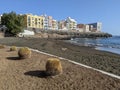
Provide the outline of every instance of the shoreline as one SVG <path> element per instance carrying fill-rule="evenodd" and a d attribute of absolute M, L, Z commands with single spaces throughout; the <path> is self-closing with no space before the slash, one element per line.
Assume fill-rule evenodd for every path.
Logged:
<path fill-rule="evenodd" d="M 112 48 L 99 47 L 95 47 L 96 50 L 104 51 L 116 54 L 119 54 L 120 56 L 120 51 L 118 49 Z"/>
<path fill-rule="evenodd" d="M 103 51 L 95 50 L 95 49 L 91 47 L 79 46 L 74 45 L 60 40 L 47 39 L 33 38 L 2 38 L 4 39 L 0 39 L 0 43 L 3 44 L 13 46 L 11 45 L 21 46 L 25 46 L 42 51 L 48 53 L 55 55 L 72 60 L 76 62 L 84 64 L 89 66 L 95 68 L 111 73 L 115 74 L 119 76 L 120 76 L 120 59 L 119 61 L 120 56 L 117 54 L 107 52 Z"/>
<path fill-rule="evenodd" d="M 74 42 L 65 40 L 65 42 L 66 42 L 79 46 L 83 46 L 93 48 L 96 50 L 108 52 L 108 53 L 119 54 L 120 56 L 120 50 L 119 50 L 115 48 L 103 47 L 95 45 L 90 45 L 86 44 L 86 45 L 75 43 Z"/>
<path fill-rule="evenodd" d="M 65 40 L 71 43 L 76 45 L 83 46 L 93 47 L 97 50 L 104 51 L 112 53 L 119 54 L 120 56 L 120 45 L 119 41 L 120 37 L 118 36 L 111 36 L 113 37 L 105 38 L 77 38 L 69 40 Z"/>

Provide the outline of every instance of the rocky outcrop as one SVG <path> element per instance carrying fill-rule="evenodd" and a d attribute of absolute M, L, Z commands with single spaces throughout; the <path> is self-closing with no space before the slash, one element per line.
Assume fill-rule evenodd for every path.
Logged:
<path fill-rule="evenodd" d="M 36 34 L 37 37 L 44 38 L 48 38 L 59 39 L 63 40 L 64 39 L 68 39 L 66 40 L 73 38 L 103 38 L 104 37 L 105 38 L 112 37 L 112 35 L 107 33 L 99 32 L 95 33 L 97 32 L 92 33 L 94 32 L 84 33 L 79 32 L 75 32 L 65 31 L 67 32 L 63 31 L 43 31 L 38 34 Z"/>

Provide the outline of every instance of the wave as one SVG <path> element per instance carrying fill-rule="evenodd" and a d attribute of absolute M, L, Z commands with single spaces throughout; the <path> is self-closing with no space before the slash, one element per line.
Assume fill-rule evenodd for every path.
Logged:
<path fill-rule="evenodd" d="M 97 49 L 111 52 L 115 53 L 120 54 L 120 36 L 113 36 L 115 37 L 105 38 L 94 39 L 90 38 L 76 38 L 69 41 L 70 42 L 77 45 L 84 46 L 91 46 L 97 48 Z"/>
<path fill-rule="evenodd" d="M 120 36 L 113 36 L 115 37 L 107 38 L 101 38 L 97 39 L 87 38 L 80 38 L 72 39 L 71 42 L 74 43 L 75 43 L 79 45 L 88 46 L 96 46 L 100 47 L 113 48 L 120 49 Z"/>

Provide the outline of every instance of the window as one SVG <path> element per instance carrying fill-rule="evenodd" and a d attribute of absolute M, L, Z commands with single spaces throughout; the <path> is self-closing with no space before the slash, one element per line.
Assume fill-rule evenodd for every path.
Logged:
<path fill-rule="evenodd" d="M 30 15 L 28 18 L 28 22 L 32 21 L 31 20 Z"/>
<path fill-rule="evenodd" d="M 35 18 L 35 23 L 37 26 L 37 18 Z"/>
<path fill-rule="evenodd" d="M 28 25 L 29 26 L 31 26 L 30 22 Z"/>

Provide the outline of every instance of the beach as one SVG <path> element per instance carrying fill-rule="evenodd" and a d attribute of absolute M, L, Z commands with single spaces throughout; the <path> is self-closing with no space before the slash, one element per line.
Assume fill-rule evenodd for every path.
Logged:
<path fill-rule="evenodd" d="M 120 80 L 109 76 L 96 71 L 91 69 L 86 68 L 76 64 L 69 62 L 66 60 L 60 59 L 63 69 L 63 73 L 59 75 L 52 77 L 46 77 L 44 73 L 45 73 L 45 65 L 48 58 L 52 57 L 54 56 L 51 56 L 40 53 L 33 51 L 32 50 L 32 54 L 31 58 L 20 60 L 19 61 L 17 51 L 14 51 L 10 52 L 10 47 L 6 46 L 5 48 L 1 49 L 0 50 L 0 90 L 91 90 L 89 89 L 96 90 L 119 90 L 120 88 Z"/>
<path fill-rule="evenodd" d="M 65 42 L 61 40 L 48 39 L 32 38 L 2 38 L 1 40 L 0 38 L 0 43 L 3 44 L 12 46 L 13 45 L 20 46 L 24 46 L 39 50 L 40 51 L 41 51 L 55 55 L 69 59 L 74 61 L 77 62 L 93 67 L 107 72 L 112 73 L 116 75 L 120 76 L 120 56 L 117 54 L 112 53 L 103 51 L 96 50 L 92 47 L 79 46 L 71 44 L 67 42 Z"/>

